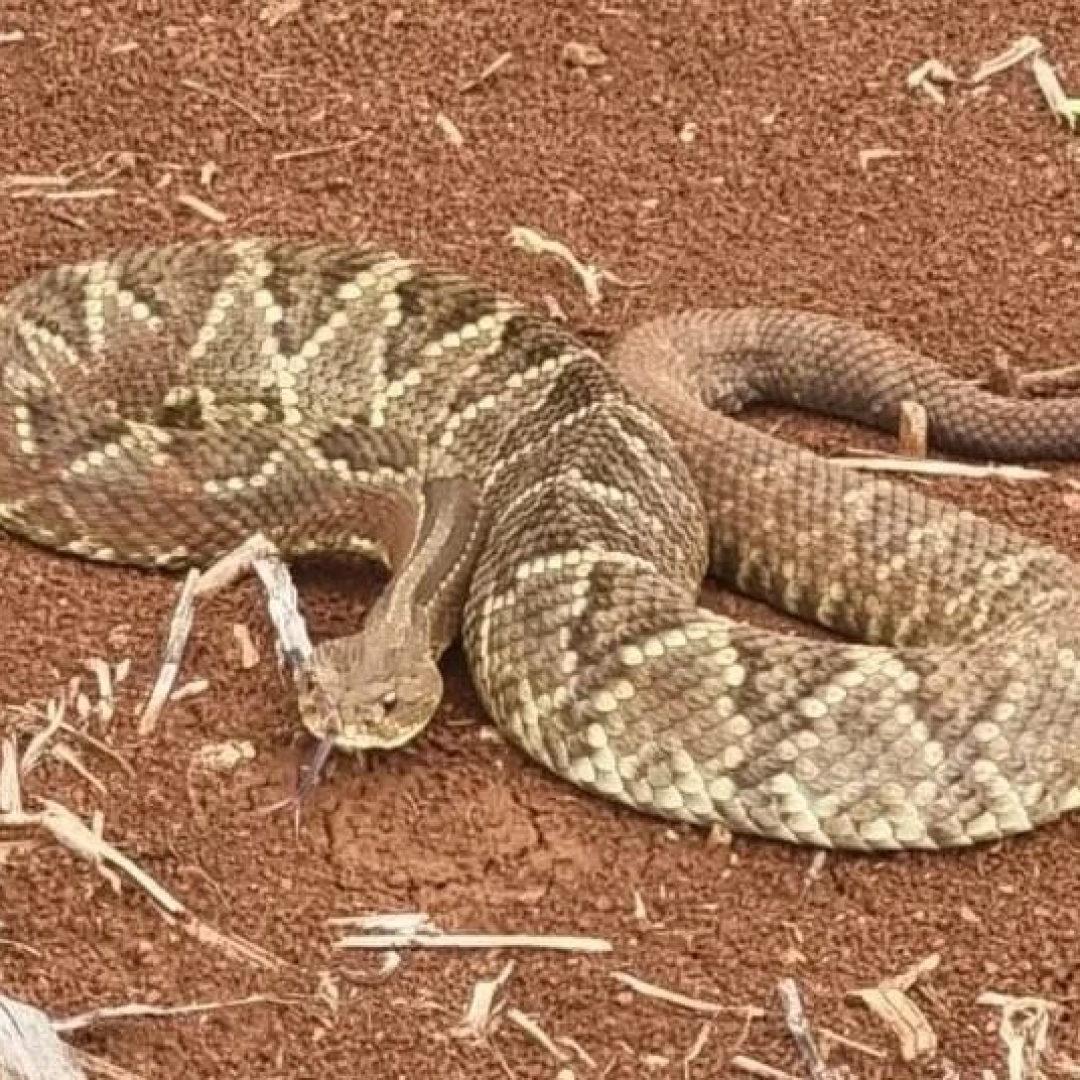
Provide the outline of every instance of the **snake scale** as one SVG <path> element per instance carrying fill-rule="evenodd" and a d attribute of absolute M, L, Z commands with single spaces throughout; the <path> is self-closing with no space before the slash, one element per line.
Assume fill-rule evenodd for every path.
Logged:
<path fill-rule="evenodd" d="M 632 329 L 602 358 L 560 324 L 458 274 L 364 245 L 250 238 L 166 244 L 48 269 L 10 289 L 0 308 L 0 525 L 30 541 L 87 558 L 164 568 L 206 563 L 259 531 L 289 557 L 322 550 L 376 555 L 391 567 L 390 581 L 356 634 L 317 646 L 315 695 L 301 696 L 301 714 L 311 731 L 344 750 L 396 745 L 420 732 L 440 701 L 439 656 L 459 634 L 483 705 L 510 742 L 572 784 L 656 815 L 804 844 L 866 850 L 954 847 L 1026 831 L 1080 805 L 1080 577 L 1065 555 L 904 485 L 846 469 L 731 418 L 752 401 L 783 401 L 891 428 L 905 399 L 924 403 L 937 447 L 1011 459 L 1080 454 L 1080 409 L 1074 400 L 1006 400 L 975 388 L 884 336 L 826 316 L 772 309 L 687 312 Z M 817 641 L 737 622 L 701 607 L 698 588 L 708 572 L 741 591 L 837 632 Z"/>

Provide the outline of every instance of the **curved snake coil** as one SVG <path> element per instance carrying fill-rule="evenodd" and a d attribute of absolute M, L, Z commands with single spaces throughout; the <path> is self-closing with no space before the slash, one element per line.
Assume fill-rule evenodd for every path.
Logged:
<path fill-rule="evenodd" d="M 306 724 L 344 748 L 401 743 L 425 725 L 442 694 L 436 661 L 459 630 L 482 701 L 502 733 L 535 759 L 579 787 L 662 816 L 807 844 L 859 849 L 946 848 L 1024 831 L 1080 805 L 1080 580 L 1065 556 L 901 484 L 866 478 L 723 416 L 754 400 L 784 400 L 890 427 L 904 399 L 926 405 L 936 446 L 1003 457 L 1070 456 L 1080 451 L 1076 403 L 1004 401 L 974 389 L 883 337 L 822 316 L 767 310 L 691 313 L 657 321 L 626 335 L 606 363 L 561 327 L 485 287 L 381 249 L 251 239 L 167 245 L 52 269 L 13 288 L 0 309 L 0 525 L 34 542 L 89 558 L 165 568 L 209 561 L 260 530 L 288 556 L 331 549 L 379 555 L 395 573 L 358 635 L 318 647 L 320 693 L 333 703 L 334 722 L 313 701 L 301 701 Z M 735 622 L 698 606 L 697 591 L 707 570 L 744 591 L 856 640 L 812 641 Z"/>

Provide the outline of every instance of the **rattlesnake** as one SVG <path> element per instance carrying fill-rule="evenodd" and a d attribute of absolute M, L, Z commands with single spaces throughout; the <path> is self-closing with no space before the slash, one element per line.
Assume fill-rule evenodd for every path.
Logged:
<path fill-rule="evenodd" d="M 1035 403 L 1000 399 L 966 384 L 884 337 L 823 316 L 766 309 L 674 315 L 628 333 L 605 360 L 557 323 L 463 277 L 370 246 L 246 239 L 166 245 L 51 269 L 14 287 L 0 308 L 0 524 L 31 541 L 89 558 L 165 568 L 209 561 L 260 531 L 287 556 L 328 549 L 380 556 L 395 572 L 358 636 L 318 647 L 316 697 L 301 700 L 305 724 L 343 748 L 396 744 L 421 730 L 442 696 L 437 660 L 459 631 L 480 699 L 502 733 L 534 759 L 580 787 L 665 817 L 802 843 L 858 849 L 941 848 L 1022 832 L 1080 805 L 1080 579 L 1065 556 L 909 487 L 845 469 L 724 415 L 755 399 L 785 400 L 891 427 L 903 399 L 923 401 L 936 445 L 995 457 L 1068 456 L 1080 450 L 1080 409 L 1066 399 Z M 696 594 L 708 570 L 740 589 L 838 632 L 839 639 L 813 641 L 736 622 L 700 607 Z"/>

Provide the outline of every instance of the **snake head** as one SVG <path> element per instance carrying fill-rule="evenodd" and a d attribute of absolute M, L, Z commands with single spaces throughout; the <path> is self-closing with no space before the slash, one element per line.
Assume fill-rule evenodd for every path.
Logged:
<path fill-rule="evenodd" d="M 357 753 L 371 749 L 393 749 L 415 739 L 432 718 L 442 698 L 443 682 L 437 662 L 433 659 L 422 635 L 382 639 L 381 635 L 366 630 L 354 636 L 326 641 L 315 647 L 313 660 L 299 694 L 300 716 L 309 733 L 343 751 Z"/>

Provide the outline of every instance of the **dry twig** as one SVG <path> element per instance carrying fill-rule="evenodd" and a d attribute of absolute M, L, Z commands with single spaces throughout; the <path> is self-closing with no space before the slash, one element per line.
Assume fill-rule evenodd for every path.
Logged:
<path fill-rule="evenodd" d="M 513 56 L 512 52 L 506 51 L 500 55 L 486 67 L 474 78 L 461 85 L 459 91 L 463 93 L 474 90 L 489 80 L 512 60 Z"/>
<path fill-rule="evenodd" d="M 179 80 L 182 86 L 197 93 L 222 103 L 227 104 L 248 116 L 260 127 L 264 128 L 268 126 L 266 121 L 252 106 L 232 95 L 223 91 L 213 88 L 197 80 L 189 78 Z"/>
<path fill-rule="evenodd" d="M 405 933 L 346 935 L 334 943 L 335 949 L 393 949 L 406 948 L 429 949 L 509 949 L 542 950 L 599 954 L 611 952 L 613 947 L 609 941 L 597 938 L 561 935 L 507 934 L 485 933 L 444 933 L 428 931 Z"/>
<path fill-rule="evenodd" d="M 628 973 L 615 971 L 610 974 L 615 980 L 632 991 L 646 997 L 692 1011 L 712 1015 L 727 1011 L 746 1011 L 727 1008 L 719 1004 L 688 996 L 648 982 Z"/>

